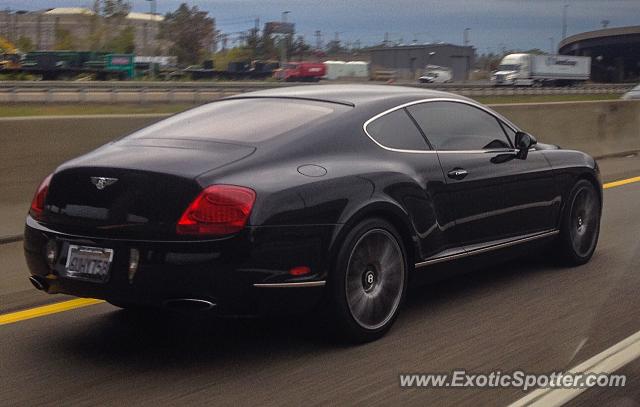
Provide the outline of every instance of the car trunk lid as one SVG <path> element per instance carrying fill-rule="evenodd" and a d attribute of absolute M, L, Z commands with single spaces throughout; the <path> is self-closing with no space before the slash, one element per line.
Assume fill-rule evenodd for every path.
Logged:
<path fill-rule="evenodd" d="M 69 162 L 58 168 L 52 179 L 46 201 L 43 223 L 62 232 L 103 237 L 152 239 L 175 238 L 175 225 L 182 213 L 203 188 L 196 180 L 198 175 L 242 159 L 253 153 L 255 147 L 226 143 L 163 139 L 128 140 L 124 139 L 101 148 Z"/>

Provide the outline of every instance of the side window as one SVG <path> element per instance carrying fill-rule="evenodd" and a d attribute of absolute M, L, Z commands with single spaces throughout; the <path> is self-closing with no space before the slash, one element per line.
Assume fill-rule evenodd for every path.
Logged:
<path fill-rule="evenodd" d="M 507 125 L 504 122 L 500 121 L 500 123 L 510 142 L 514 145 L 515 145 L 515 136 L 516 132 L 513 130 Z"/>
<path fill-rule="evenodd" d="M 428 102 L 408 107 L 407 109 L 419 125 L 428 139 L 435 149 L 444 150 L 476 150 L 512 148 L 499 122 L 495 117 L 480 109 L 466 104 L 453 102 Z"/>
<path fill-rule="evenodd" d="M 429 147 L 419 130 L 404 109 L 399 109 L 383 116 L 369 123 L 366 127 L 367 133 L 377 142 L 385 147 L 406 150 L 429 150 Z"/>

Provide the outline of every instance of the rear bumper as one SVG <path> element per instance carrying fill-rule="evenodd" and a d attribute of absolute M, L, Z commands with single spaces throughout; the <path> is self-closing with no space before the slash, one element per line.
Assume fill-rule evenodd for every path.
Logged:
<path fill-rule="evenodd" d="M 336 225 L 249 227 L 237 235 L 222 239 L 202 241 L 158 241 L 87 237 L 63 233 L 42 225 L 29 217 L 25 229 L 24 251 L 28 266 L 32 275 L 42 282 L 48 293 L 61 293 L 84 297 L 98 298 L 120 303 L 160 306 L 169 300 L 185 298 L 200 299 L 214 303 L 216 312 L 226 315 L 254 315 L 307 310 L 316 305 L 322 296 L 328 268 L 328 251 Z M 114 254 L 108 280 L 103 283 L 77 280 L 65 277 L 64 269 L 70 244 L 114 249 Z M 137 249 L 141 255 L 136 273 L 129 273 L 130 249 Z M 47 263 L 46 246 L 54 241 L 58 254 L 53 264 Z M 289 274 L 289 269 L 298 266 L 307 266 L 312 270 L 308 275 L 296 277 Z"/>

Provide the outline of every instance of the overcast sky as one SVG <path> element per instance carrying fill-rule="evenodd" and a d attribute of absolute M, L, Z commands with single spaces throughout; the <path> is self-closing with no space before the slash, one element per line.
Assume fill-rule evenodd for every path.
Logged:
<path fill-rule="evenodd" d="M 640 0 L 187 0 L 157 0 L 157 11 L 163 13 L 173 10 L 182 2 L 197 6 L 216 18 L 219 30 L 230 33 L 242 31 L 253 26 L 253 19 L 260 17 L 261 27 L 265 21 L 279 21 L 282 11 L 290 11 L 289 21 L 296 23 L 296 31 L 308 41 L 315 44 L 314 31 L 322 30 L 325 42 L 333 38 L 337 31 L 343 42 L 360 40 L 362 45 L 372 45 L 382 42 L 385 32 L 389 32 L 389 39 L 409 43 L 416 39 L 420 42 L 445 42 L 462 44 L 464 28 L 470 28 L 469 42 L 481 53 L 501 48 L 512 49 L 538 48 L 549 51 L 551 36 L 556 43 L 562 38 L 562 11 L 565 4 L 570 5 L 567 9 L 568 35 L 601 28 L 601 20 L 610 20 L 610 27 L 640 24 Z M 0 8 L 23 9 L 34 10 L 44 8 L 77 6 L 90 7 L 93 0 L 0 0 Z M 144 0 L 132 0 L 134 11 L 149 11 L 149 2 Z"/>

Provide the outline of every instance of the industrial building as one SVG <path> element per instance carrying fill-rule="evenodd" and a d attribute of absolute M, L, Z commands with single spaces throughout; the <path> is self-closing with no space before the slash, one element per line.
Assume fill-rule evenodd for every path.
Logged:
<path fill-rule="evenodd" d="M 471 46 L 461 46 L 450 44 L 438 43 L 436 44 L 416 44 L 392 46 L 381 46 L 370 50 L 371 70 L 387 69 L 396 71 L 396 77 L 406 79 L 417 79 L 422 73 L 426 65 L 435 65 L 452 68 L 454 81 L 463 81 L 468 79 L 475 60 L 475 49 Z"/>
<path fill-rule="evenodd" d="M 97 16 L 91 9 L 74 7 L 72 8 L 56 8 L 37 11 L 0 11 L 0 36 L 4 37 L 15 43 L 21 38 L 29 38 L 37 50 L 53 50 L 56 42 L 56 29 L 61 29 L 69 32 L 74 41 L 74 49 L 87 49 L 89 37 L 95 24 Z M 132 12 L 125 17 L 122 27 L 131 25 L 134 29 L 134 36 L 135 52 L 140 55 L 154 55 L 166 45 L 157 39 L 161 22 L 165 18 L 160 15 Z"/>
<path fill-rule="evenodd" d="M 559 53 L 564 55 L 587 56 L 592 57 L 591 79 L 596 82 L 636 82 L 640 80 L 640 26 L 630 26 L 624 27 L 610 28 L 581 33 L 566 38 L 559 45 Z"/>

